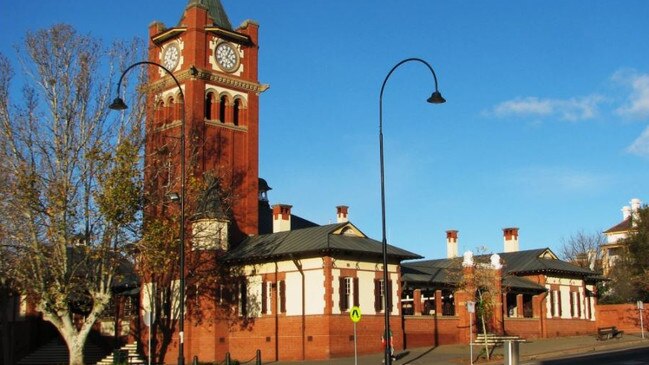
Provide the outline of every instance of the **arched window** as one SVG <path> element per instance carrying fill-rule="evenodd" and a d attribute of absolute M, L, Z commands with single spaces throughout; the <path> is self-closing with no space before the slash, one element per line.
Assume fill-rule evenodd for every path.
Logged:
<path fill-rule="evenodd" d="M 206 120 L 211 120 L 212 118 L 212 103 L 213 93 L 209 91 L 206 95 L 205 104 L 204 116 Z"/>
<path fill-rule="evenodd" d="M 240 118 L 239 119 L 240 106 L 241 102 L 240 99 L 235 99 L 233 107 L 233 124 L 238 127 Z"/>
<path fill-rule="evenodd" d="M 221 123 L 225 123 L 226 115 L 226 105 L 227 99 L 225 95 L 224 95 L 220 97 L 219 114 L 219 118 L 221 122 Z"/>
<path fill-rule="evenodd" d="M 161 99 L 155 103 L 154 112 L 154 123 L 160 123 L 164 122 L 164 103 Z"/>
<path fill-rule="evenodd" d="M 173 120 L 174 114 L 174 99 L 173 97 L 169 97 L 166 102 L 165 104 L 164 119 L 165 123 L 171 122 Z"/>

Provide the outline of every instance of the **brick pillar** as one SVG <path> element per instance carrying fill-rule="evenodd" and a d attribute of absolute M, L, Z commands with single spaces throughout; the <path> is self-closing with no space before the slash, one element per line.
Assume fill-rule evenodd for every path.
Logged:
<path fill-rule="evenodd" d="M 413 305 L 414 315 L 421 315 L 422 313 L 421 289 L 415 289 L 413 293 Z"/>
<path fill-rule="evenodd" d="M 442 316 L 442 290 L 436 290 L 435 293 L 435 312 L 436 316 Z"/>
<path fill-rule="evenodd" d="M 502 334 L 504 330 L 503 325 L 503 316 L 504 312 L 503 303 L 502 285 L 502 269 L 494 269 L 494 283 L 493 290 L 496 290 L 494 297 L 496 299 L 496 303 L 494 303 L 494 307 L 493 320 L 492 324 L 494 333 Z"/>
<path fill-rule="evenodd" d="M 468 311 L 466 301 L 475 301 L 475 288 L 473 284 L 474 280 L 475 270 L 474 266 L 463 266 L 463 274 L 465 282 L 469 284 L 462 291 L 458 291 L 455 293 L 456 307 L 456 314 L 459 319 L 459 326 L 461 330 L 460 341 L 463 343 L 469 343 L 471 337 L 470 333 L 471 329 L 471 315 Z"/>
<path fill-rule="evenodd" d="M 524 317 L 523 302 L 523 296 L 522 294 L 518 294 L 516 297 L 517 315 L 517 317 L 521 318 Z"/>

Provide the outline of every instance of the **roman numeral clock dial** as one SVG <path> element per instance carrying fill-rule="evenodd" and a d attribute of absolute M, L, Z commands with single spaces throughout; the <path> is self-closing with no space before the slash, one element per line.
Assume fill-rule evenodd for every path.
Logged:
<path fill-rule="evenodd" d="M 233 72 L 237 70 L 239 65 L 239 60 L 238 53 L 232 44 L 225 42 L 221 42 L 223 43 L 218 44 L 215 50 L 215 57 L 220 67 L 226 72 Z"/>

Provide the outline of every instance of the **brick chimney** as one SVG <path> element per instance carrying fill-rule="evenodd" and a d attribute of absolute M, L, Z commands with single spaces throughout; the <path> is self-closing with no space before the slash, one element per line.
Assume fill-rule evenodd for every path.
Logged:
<path fill-rule="evenodd" d="M 277 204 L 273 206 L 273 233 L 276 233 L 286 231 L 290 231 L 291 227 L 291 210 L 292 206 L 283 204 Z"/>
<path fill-rule="evenodd" d="M 458 231 L 456 230 L 448 230 L 447 229 L 446 234 L 447 257 L 448 258 L 454 258 L 459 257 L 458 250 Z"/>
<path fill-rule="evenodd" d="M 518 234 L 519 229 L 515 227 L 508 228 L 503 228 L 504 248 L 504 252 L 519 252 L 519 238 L 518 240 L 519 232 Z"/>
<path fill-rule="evenodd" d="M 348 211 L 349 207 L 344 205 L 341 205 L 336 207 L 337 211 L 337 223 L 345 223 L 349 221 L 348 216 Z"/>

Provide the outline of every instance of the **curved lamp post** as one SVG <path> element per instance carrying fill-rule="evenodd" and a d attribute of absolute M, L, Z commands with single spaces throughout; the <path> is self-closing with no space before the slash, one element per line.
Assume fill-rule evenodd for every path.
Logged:
<path fill-rule="evenodd" d="M 389 72 L 383 82 L 380 93 L 379 106 L 379 130 L 380 152 L 380 174 L 381 196 L 382 232 L 383 279 L 384 302 L 385 322 L 385 329 L 384 336 L 386 343 L 384 355 L 384 364 L 391 364 L 390 343 L 390 300 L 391 294 L 387 291 L 388 275 L 387 243 L 386 234 L 386 220 L 385 197 L 384 170 L 383 124 L 383 95 L 385 86 L 392 73 L 400 66 L 405 63 L 412 61 L 417 61 L 426 65 L 431 72 L 435 83 L 435 90 L 426 101 L 433 104 L 440 104 L 446 101 L 438 90 L 438 84 L 436 75 L 432 67 L 424 60 L 417 58 L 408 58 L 397 63 Z"/>
<path fill-rule="evenodd" d="M 146 64 L 156 66 L 164 70 L 174 81 L 180 93 L 182 101 L 181 108 L 181 129 L 180 134 L 181 154 L 180 158 L 181 170 L 181 187 L 180 196 L 171 197 L 172 200 L 179 200 L 181 213 L 180 222 L 179 269 L 180 302 L 179 319 L 179 338 L 178 365 L 184 365 L 184 318 L 185 274 L 185 191 L 185 97 L 180 84 L 172 72 L 160 64 L 148 61 L 140 61 L 131 65 L 122 73 L 117 86 L 117 96 L 108 108 L 115 110 L 124 110 L 128 108 L 124 101 L 120 97 L 120 90 L 123 79 L 127 72 L 137 66 Z"/>

